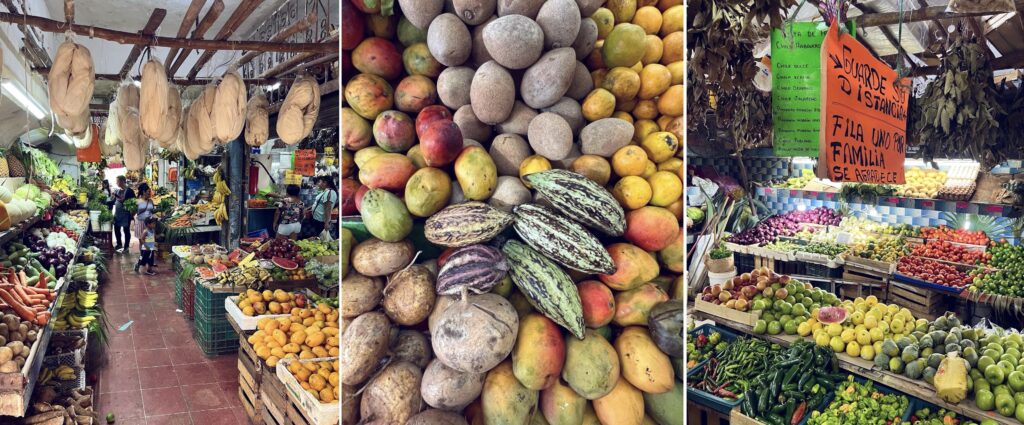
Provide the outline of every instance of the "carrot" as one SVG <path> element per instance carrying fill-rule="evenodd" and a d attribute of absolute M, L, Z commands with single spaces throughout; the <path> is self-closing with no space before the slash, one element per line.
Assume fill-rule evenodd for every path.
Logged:
<path fill-rule="evenodd" d="M 27 286 L 28 278 L 25 272 L 20 270 L 19 275 L 19 283 L 24 286 Z"/>
<path fill-rule="evenodd" d="M 7 290 L 0 289 L 0 300 L 2 300 L 9 305 L 19 317 L 27 321 L 34 321 L 38 318 L 34 311 L 18 301 L 14 294 L 13 294 Z"/>
<path fill-rule="evenodd" d="M 12 294 L 14 294 L 17 299 L 25 305 L 28 306 L 35 304 L 31 298 L 24 292 L 23 287 L 19 285 L 15 285 L 11 290 Z"/>
<path fill-rule="evenodd" d="M 37 288 L 44 289 L 48 289 L 47 282 L 47 278 L 45 273 L 40 273 L 38 282 L 37 283 L 35 287 Z"/>
<path fill-rule="evenodd" d="M 47 311 L 47 309 L 45 306 L 41 305 L 36 305 L 31 308 L 38 314 Z"/>
<path fill-rule="evenodd" d="M 18 276 L 14 268 L 11 268 L 7 270 L 9 270 L 8 279 L 9 283 L 13 284 L 17 284 L 18 282 Z"/>
<path fill-rule="evenodd" d="M 40 326 L 45 326 L 48 322 L 48 318 L 49 320 L 50 316 L 49 312 L 43 312 L 35 317 L 35 323 Z"/>

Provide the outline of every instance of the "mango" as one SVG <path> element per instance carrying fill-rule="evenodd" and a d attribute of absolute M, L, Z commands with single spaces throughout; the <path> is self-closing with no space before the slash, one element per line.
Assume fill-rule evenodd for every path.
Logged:
<path fill-rule="evenodd" d="M 395 45 L 388 40 L 376 37 L 372 37 L 364 40 L 352 51 L 352 63 L 355 68 L 361 72 L 376 75 L 387 80 L 391 80 L 396 78 L 402 74 L 402 58 Z"/>
<path fill-rule="evenodd" d="M 588 403 L 584 412 L 582 424 L 580 425 L 603 425 L 598 418 L 592 404 Z"/>
<path fill-rule="evenodd" d="M 444 167 L 456 160 L 464 148 L 464 143 L 463 136 L 458 125 L 451 121 L 446 120 L 440 121 L 430 123 L 425 130 L 420 133 L 420 145 L 423 157 L 426 164 L 433 167 Z"/>
<path fill-rule="evenodd" d="M 404 189 L 408 180 L 416 170 L 415 166 L 407 156 L 396 153 L 385 153 L 374 157 L 364 164 L 359 173 L 360 182 L 372 189 L 383 189 L 391 191 L 399 191 Z"/>
<path fill-rule="evenodd" d="M 674 387 L 669 391 L 659 394 L 654 394 L 644 393 L 643 395 L 646 414 L 662 425 L 683 425 L 684 421 L 681 409 L 678 407 L 683 405 L 684 389 L 685 385 L 680 381 L 676 381 Z"/>
<path fill-rule="evenodd" d="M 659 261 L 670 271 L 677 273 L 682 273 L 685 267 L 684 256 L 685 245 L 683 241 L 683 232 L 681 228 L 677 235 L 670 244 L 658 253 Z"/>
<path fill-rule="evenodd" d="M 376 142 L 384 151 L 392 153 L 399 153 L 407 151 L 416 141 L 416 136 L 413 121 L 408 115 L 402 112 L 393 110 L 389 110 L 378 115 L 373 124 L 373 135 Z"/>
<path fill-rule="evenodd" d="M 342 228 L 340 236 L 341 242 L 341 277 L 345 276 L 349 270 L 350 266 L 350 257 L 351 251 L 356 242 L 354 236 L 350 230 L 346 228 Z"/>
<path fill-rule="evenodd" d="M 425 42 L 420 42 L 408 47 L 403 51 L 402 58 L 402 62 L 408 74 L 413 75 L 419 75 L 436 79 L 444 68 L 431 54 Z"/>
<path fill-rule="evenodd" d="M 583 417 L 587 404 L 587 400 L 578 395 L 575 391 L 560 380 L 556 380 L 551 386 L 540 393 L 540 398 L 539 407 L 542 415 L 550 425 L 575 425 L 579 424 L 583 421 Z"/>
<path fill-rule="evenodd" d="M 357 151 L 370 145 L 373 140 L 372 130 L 369 122 L 358 114 L 353 109 L 345 107 L 341 109 L 342 132 L 341 139 L 342 147 L 349 150 Z"/>
<path fill-rule="evenodd" d="M 481 395 L 482 414 L 485 424 L 524 424 L 529 420 L 532 411 L 537 402 L 538 396 L 538 391 L 528 389 L 521 384 L 514 375 L 512 363 L 508 359 L 488 372 Z"/>
<path fill-rule="evenodd" d="M 616 294 L 615 298 L 616 310 L 616 314 L 613 322 L 619 326 L 641 325 L 646 326 L 648 317 L 651 309 L 657 304 L 669 300 L 668 295 L 659 287 L 652 283 L 647 283 L 637 288 Z"/>
<path fill-rule="evenodd" d="M 518 335 L 512 353 L 512 361 L 513 373 L 522 385 L 529 389 L 537 391 L 550 387 L 558 380 L 565 358 L 565 344 L 558 326 L 544 315 L 531 313 L 520 320 Z"/>
<path fill-rule="evenodd" d="M 622 67 L 630 67 L 640 62 L 645 52 L 645 47 L 646 33 L 643 28 L 638 25 L 627 23 L 623 23 L 615 26 L 604 41 L 601 50 L 602 59 L 604 63 L 608 68 Z"/>
<path fill-rule="evenodd" d="M 589 280 L 578 283 L 577 287 L 581 301 L 584 320 L 586 326 L 590 328 L 599 328 L 610 323 L 614 317 L 616 309 L 614 297 L 610 289 L 601 282 L 593 280 Z"/>
<path fill-rule="evenodd" d="M 603 397 L 612 391 L 620 377 L 620 366 L 616 352 L 610 343 L 603 337 L 591 329 L 586 329 L 583 341 L 571 336 L 567 336 L 566 349 L 566 360 L 562 372 L 562 377 L 577 394 L 589 400 L 593 400 Z"/>
<path fill-rule="evenodd" d="M 623 378 L 644 393 L 660 394 L 671 390 L 674 386 L 673 369 L 669 358 L 666 354 L 659 350 L 645 327 L 635 326 L 629 326 L 624 329 L 616 340 L 614 345 L 619 357 Z"/>
<path fill-rule="evenodd" d="M 672 243 L 680 229 L 679 222 L 671 212 L 665 208 L 654 206 L 648 206 L 630 211 L 626 214 L 626 230 L 623 237 L 643 250 L 653 252 L 662 250 Z"/>
<path fill-rule="evenodd" d="M 418 113 L 416 117 L 415 124 L 416 132 L 418 137 L 423 137 L 428 127 L 433 123 L 437 121 L 453 121 L 453 114 L 449 109 L 442 105 L 432 105 L 425 108 Z"/>
<path fill-rule="evenodd" d="M 627 291 L 638 287 L 652 280 L 660 274 L 660 268 L 654 257 L 637 246 L 626 243 L 617 243 L 605 247 L 617 268 L 615 273 L 610 275 L 600 274 L 598 278 L 612 289 L 619 291 Z"/>
<path fill-rule="evenodd" d="M 594 408 L 598 418 L 604 424 L 629 425 L 642 425 L 644 414 L 644 402 L 642 393 L 625 379 L 619 379 L 612 390 L 606 395 L 593 401 Z"/>
<path fill-rule="evenodd" d="M 484 201 L 491 197 L 497 185 L 497 172 L 495 163 L 486 150 L 479 146 L 470 146 L 463 149 L 455 161 L 455 173 L 460 186 L 467 200 Z"/>
<path fill-rule="evenodd" d="M 376 238 L 389 242 L 397 242 L 408 236 L 412 229 L 412 220 L 408 210 L 403 201 L 395 195 L 383 189 L 371 189 L 362 197 L 361 212 L 361 217 L 368 231 Z"/>
<path fill-rule="evenodd" d="M 417 113 L 426 107 L 436 103 L 437 99 L 437 90 L 434 81 L 427 77 L 420 75 L 411 75 L 401 80 L 396 88 L 395 95 L 395 103 L 397 108 L 401 111 L 413 114 Z"/>
<path fill-rule="evenodd" d="M 345 102 L 360 116 L 367 119 L 374 119 L 382 112 L 391 108 L 393 104 L 393 89 L 389 83 L 381 77 L 370 74 L 358 74 L 349 81 L 344 90 Z"/>
<path fill-rule="evenodd" d="M 404 200 L 409 212 L 413 215 L 419 217 L 429 217 L 447 205 L 450 199 L 452 187 L 450 178 L 446 172 L 437 168 L 427 167 L 418 170 L 410 177 L 405 187 Z"/>
<path fill-rule="evenodd" d="M 421 169 L 428 166 L 423 156 L 421 147 L 418 143 L 409 149 L 406 153 L 406 156 L 412 161 L 414 165 L 417 169 Z"/>

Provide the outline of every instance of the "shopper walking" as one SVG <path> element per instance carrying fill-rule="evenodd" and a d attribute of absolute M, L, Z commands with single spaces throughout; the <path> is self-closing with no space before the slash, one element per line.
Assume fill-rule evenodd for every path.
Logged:
<path fill-rule="evenodd" d="M 140 257 L 134 268 L 135 273 L 139 273 L 141 266 L 147 266 L 146 275 L 156 275 L 153 269 L 155 265 L 156 245 L 155 235 L 157 218 L 150 216 L 143 221 L 142 232 L 139 236 L 140 240 Z"/>
<path fill-rule="evenodd" d="M 273 198 L 277 198 L 274 222 L 277 236 L 295 240 L 299 237 L 302 229 L 302 217 L 305 210 L 305 206 L 300 197 L 300 187 L 297 185 L 288 185 L 286 188 L 286 197 L 271 193 L 267 195 Z"/>
<path fill-rule="evenodd" d="M 152 199 L 152 191 L 147 183 L 141 183 L 138 187 L 138 199 L 137 201 L 138 207 L 135 218 L 135 235 L 140 241 L 140 249 L 144 240 L 144 234 L 147 227 L 146 220 L 154 216 L 155 210 L 155 205 Z"/>
<path fill-rule="evenodd" d="M 127 181 L 125 176 L 117 176 L 117 188 L 114 194 L 114 213 L 115 217 L 113 233 L 116 241 L 115 250 L 118 253 L 122 253 L 127 249 L 130 244 L 131 238 L 129 231 L 132 221 L 132 214 L 124 209 L 124 202 L 135 202 L 135 193 L 131 188 L 127 187 Z"/>
<path fill-rule="evenodd" d="M 311 211 L 311 217 L 303 226 L 303 233 L 305 238 L 314 237 L 326 233 L 336 238 L 336 233 L 329 227 L 332 211 L 338 200 L 338 193 L 333 180 L 330 176 L 323 176 L 317 181 L 319 191 L 314 201 Z"/>

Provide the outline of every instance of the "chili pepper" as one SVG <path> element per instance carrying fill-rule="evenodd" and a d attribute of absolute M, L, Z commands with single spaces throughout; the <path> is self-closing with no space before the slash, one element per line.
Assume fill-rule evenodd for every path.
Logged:
<path fill-rule="evenodd" d="M 804 391 L 805 386 L 810 380 L 813 376 L 813 374 L 809 373 L 805 373 L 807 374 L 802 375 L 798 381 L 797 386 L 798 390 L 803 391 Z"/>
<path fill-rule="evenodd" d="M 802 402 L 795 410 L 792 414 L 791 420 L 790 421 L 790 425 L 795 425 L 799 424 L 803 417 L 805 413 L 807 406 L 807 402 Z"/>
<path fill-rule="evenodd" d="M 801 367 L 799 366 L 792 366 L 787 372 L 784 377 L 782 382 L 784 386 L 790 384 L 790 383 L 797 373 Z"/>
<path fill-rule="evenodd" d="M 795 407 L 795 403 L 794 400 L 790 400 L 785 403 L 785 414 L 784 418 L 788 421 L 789 419 L 790 421 L 793 416 Z"/>

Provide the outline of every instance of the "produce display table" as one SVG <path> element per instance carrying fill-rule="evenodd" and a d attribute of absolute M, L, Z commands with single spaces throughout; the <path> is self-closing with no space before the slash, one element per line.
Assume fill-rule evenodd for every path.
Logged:
<path fill-rule="evenodd" d="M 987 412 L 980 409 L 974 404 L 973 400 L 966 399 L 957 404 L 947 403 L 936 397 L 934 388 L 923 381 L 914 380 L 885 371 L 876 370 L 864 364 L 856 364 L 841 356 L 837 356 L 842 370 L 855 374 L 890 387 L 907 395 L 915 397 L 933 404 L 937 406 L 977 420 L 991 419 L 1001 424 L 1010 425 L 1019 425 L 1018 421 L 1011 417 L 1005 417 L 993 411 Z M 739 322 L 710 314 L 700 311 L 690 310 L 695 317 L 714 321 L 716 324 L 783 346 L 787 346 L 794 341 L 801 338 L 795 335 L 761 335 L 753 333 L 753 327 Z"/>

